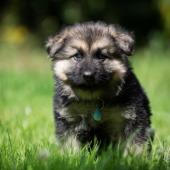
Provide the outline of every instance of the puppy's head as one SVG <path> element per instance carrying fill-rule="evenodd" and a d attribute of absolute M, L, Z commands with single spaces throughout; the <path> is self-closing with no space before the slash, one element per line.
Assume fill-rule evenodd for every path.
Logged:
<path fill-rule="evenodd" d="M 87 23 L 77 24 L 66 28 L 57 35 L 49 39 L 46 45 L 49 56 L 53 62 L 54 73 L 59 79 L 75 88 L 90 90 L 91 88 L 94 91 L 98 89 L 102 89 L 103 86 L 107 85 L 112 82 L 113 83 L 117 82 L 120 80 L 122 80 L 126 73 L 128 68 L 127 56 L 131 55 L 133 48 L 134 41 L 131 35 L 127 32 L 116 26 L 97 22 L 97 23 L 89 22 Z"/>

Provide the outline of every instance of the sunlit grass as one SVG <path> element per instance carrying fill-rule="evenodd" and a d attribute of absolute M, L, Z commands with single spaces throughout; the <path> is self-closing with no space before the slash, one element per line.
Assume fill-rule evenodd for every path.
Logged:
<path fill-rule="evenodd" d="M 45 51 L 37 48 L 33 50 L 28 47 L 13 47 L 5 45 L 0 47 L 0 133 L 0 169 L 36 169 L 70 169 L 68 170 L 75 169 L 94 169 L 98 170 L 107 169 L 144 169 L 161 170 L 170 169 L 170 137 L 169 133 L 170 109 L 169 99 L 170 95 L 170 71 L 168 53 L 163 51 L 154 51 L 154 49 L 147 49 L 137 52 L 135 56 L 131 58 L 134 69 L 140 81 L 144 87 L 150 99 L 153 114 L 152 118 L 153 126 L 156 131 L 156 136 L 153 145 L 153 150 L 150 156 L 142 155 L 138 157 L 131 155 L 125 158 L 122 155 L 119 151 L 110 149 L 97 157 L 95 155 L 95 150 L 90 153 L 86 150 L 82 150 L 82 152 L 78 154 L 67 153 L 61 155 L 58 148 L 55 143 L 54 126 L 52 107 L 53 83 L 49 60 L 47 59 Z"/>

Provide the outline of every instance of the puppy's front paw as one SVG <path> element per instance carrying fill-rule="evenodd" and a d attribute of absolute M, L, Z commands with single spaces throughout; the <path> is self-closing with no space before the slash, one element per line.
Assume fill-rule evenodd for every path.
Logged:
<path fill-rule="evenodd" d="M 59 146 L 61 150 L 61 153 L 65 154 L 67 151 L 67 153 L 71 153 L 75 154 L 79 152 L 81 148 L 81 145 L 79 141 L 78 141 L 76 136 L 74 135 L 69 135 L 71 136 L 67 136 L 67 138 L 63 140 L 63 141 L 59 143 Z"/>

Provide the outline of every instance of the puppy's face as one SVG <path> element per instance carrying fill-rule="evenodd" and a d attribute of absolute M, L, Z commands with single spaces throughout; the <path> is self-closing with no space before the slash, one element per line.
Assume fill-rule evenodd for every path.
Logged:
<path fill-rule="evenodd" d="M 131 54 L 134 41 L 130 35 L 127 32 L 123 31 L 119 28 L 117 28 L 112 25 L 108 25 L 101 23 L 86 23 L 82 24 L 78 24 L 65 29 L 60 33 L 54 37 L 49 39 L 47 43 L 47 49 L 50 57 L 52 58 L 54 71 L 55 75 L 61 80 L 75 88 L 90 90 L 89 89 L 97 90 L 110 83 L 114 83 L 120 80 L 124 77 L 126 73 L 128 68 L 127 63 L 127 58 L 126 56 Z"/>

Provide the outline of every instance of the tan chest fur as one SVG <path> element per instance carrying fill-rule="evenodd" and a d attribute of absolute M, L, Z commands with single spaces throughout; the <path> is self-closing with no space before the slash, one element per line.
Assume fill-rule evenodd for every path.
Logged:
<path fill-rule="evenodd" d="M 105 131 L 110 132 L 108 131 L 116 133 L 121 131 L 122 128 L 126 119 L 126 114 L 127 110 L 126 108 L 122 108 L 118 106 L 104 106 L 100 109 L 101 113 L 101 120 L 97 121 L 94 119 L 93 115 L 97 107 L 98 106 L 94 103 L 82 103 L 77 102 L 73 103 L 69 106 L 67 111 L 68 111 L 69 116 L 68 117 L 68 121 L 74 122 L 77 123 L 81 123 L 81 122 L 83 119 L 87 127 L 93 128 L 102 127 Z"/>

